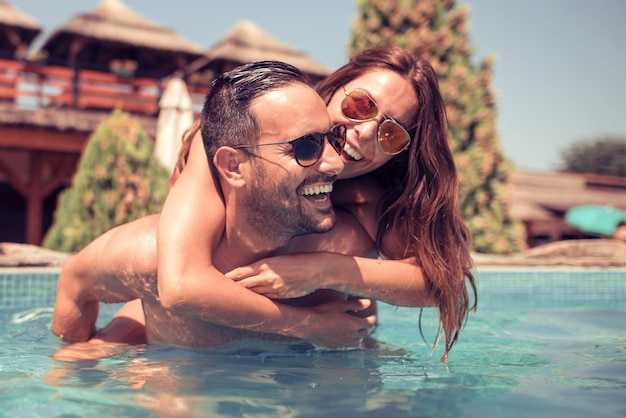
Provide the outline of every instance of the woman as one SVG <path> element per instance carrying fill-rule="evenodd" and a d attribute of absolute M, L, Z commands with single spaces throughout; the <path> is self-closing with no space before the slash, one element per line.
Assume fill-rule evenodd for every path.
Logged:
<path fill-rule="evenodd" d="M 348 140 L 342 157 L 345 167 L 332 195 L 333 203 L 351 214 L 375 243 L 381 259 L 348 256 L 325 252 L 290 254 L 269 258 L 229 273 L 228 277 L 257 292 L 273 298 L 297 297 L 317 289 L 329 288 L 402 306 L 438 306 L 445 343 L 444 362 L 471 310 L 476 308 L 476 284 L 471 272 L 470 235 L 460 215 L 458 205 L 458 178 L 448 138 L 446 115 L 435 72 L 428 62 L 401 48 L 385 46 L 367 50 L 357 55 L 318 86 L 318 91 L 327 104 L 332 122 L 348 126 Z M 201 148 L 194 143 L 191 147 L 190 164 L 182 171 L 181 179 L 187 174 L 198 196 L 181 214 L 179 202 L 189 198 L 190 188 L 176 186 L 172 189 L 161 216 L 158 239 L 159 265 L 159 292 L 165 303 L 191 313 L 200 308 L 199 298 L 190 303 L 184 293 L 186 280 L 203 280 L 200 272 L 207 264 L 202 261 L 211 244 L 202 241 L 207 210 L 190 210 L 208 205 L 213 216 L 220 206 L 207 195 L 220 192 L 207 174 L 206 157 L 193 164 L 194 148 Z M 298 237 L 289 252 L 324 248 L 324 236 Z M 356 272 L 359 278 L 353 283 L 347 282 Z M 475 302 L 470 301 L 468 285 Z M 307 244 L 316 239 L 322 244 Z"/>

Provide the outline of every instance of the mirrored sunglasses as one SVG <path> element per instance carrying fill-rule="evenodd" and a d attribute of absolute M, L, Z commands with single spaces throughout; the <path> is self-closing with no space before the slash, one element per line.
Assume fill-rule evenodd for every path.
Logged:
<path fill-rule="evenodd" d="M 379 147 L 382 152 L 388 155 L 396 155 L 408 148 L 411 140 L 411 136 L 405 128 L 388 115 L 382 113 L 373 98 L 365 91 L 358 89 L 349 92 L 343 87 L 345 96 L 341 104 L 341 110 L 344 116 L 351 121 L 356 122 L 362 122 L 375 119 L 381 113 L 384 117 L 383 121 L 378 125 L 377 139 Z"/>
<path fill-rule="evenodd" d="M 294 157 L 299 165 L 303 167 L 309 167 L 317 163 L 320 159 L 323 153 L 325 141 L 327 141 L 340 156 L 346 142 L 346 127 L 343 125 L 335 125 L 329 132 L 323 133 L 311 133 L 289 141 L 278 142 L 258 144 L 252 144 L 233 146 L 234 149 L 263 146 L 287 144 L 291 145 L 293 149 Z"/>

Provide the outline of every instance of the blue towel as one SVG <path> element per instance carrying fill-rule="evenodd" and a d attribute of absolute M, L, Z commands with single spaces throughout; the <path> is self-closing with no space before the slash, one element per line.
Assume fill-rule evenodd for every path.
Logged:
<path fill-rule="evenodd" d="M 565 216 L 565 221 L 570 225 L 584 232 L 606 236 L 613 236 L 616 229 L 621 223 L 626 223 L 626 211 L 621 210 L 607 205 L 581 205 L 568 210 Z"/>

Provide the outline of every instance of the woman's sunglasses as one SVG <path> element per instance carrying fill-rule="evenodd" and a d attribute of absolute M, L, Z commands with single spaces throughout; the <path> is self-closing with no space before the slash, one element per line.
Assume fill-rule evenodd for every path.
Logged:
<path fill-rule="evenodd" d="M 286 144 L 290 144 L 293 148 L 293 152 L 297 163 L 303 167 L 309 167 L 317 163 L 323 154 L 324 145 L 326 140 L 340 156 L 346 142 L 346 127 L 343 125 L 335 125 L 329 132 L 323 133 L 311 133 L 289 141 L 259 144 L 240 145 L 231 147 L 235 149 L 251 147 Z"/>
<path fill-rule="evenodd" d="M 379 147 L 384 154 L 391 155 L 396 155 L 408 148 L 411 140 L 411 136 L 405 128 L 389 116 L 380 111 L 375 101 L 365 91 L 358 89 L 349 92 L 343 87 L 345 96 L 341 104 L 341 110 L 344 116 L 351 121 L 356 122 L 362 122 L 375 119 L 381 113 L 384 117 L 383 121 L 379 124 L 377 136 Z"/>

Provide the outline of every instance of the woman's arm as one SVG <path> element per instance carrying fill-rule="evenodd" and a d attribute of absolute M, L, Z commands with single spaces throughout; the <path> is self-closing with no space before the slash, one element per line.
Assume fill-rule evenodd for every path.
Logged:
<path fill-rule="evenodd" d="M 213 265 L 212 255 L 219 243 L 225 223 L 225 210 L 221 192 L 207 161 L 199 131 L 192 142 L 187 164 L 168 194 L 162 210 L 157 233 L 158 277 L 158 289 L 162 305 L 167 308 L 177 310 L 190 298 L 189 291 L 199 284 L 210 284 L 212 279 L 221 275 Z"/>
<path fill-rule="evenodd" d="M 420 269 L 410 259 L 400 260 L 386 260 L 346 255 L 328 252 L 315 252 L 283 255 L 264 259 L 245 267 L 235 269 L 226 275 L 248 289 L 271 298 L 290 298 L 303 296 L 318 289 L 327 288 L 361 297 L 373 299 L 399 306 L 434 306 L 436 302 Z"/>

